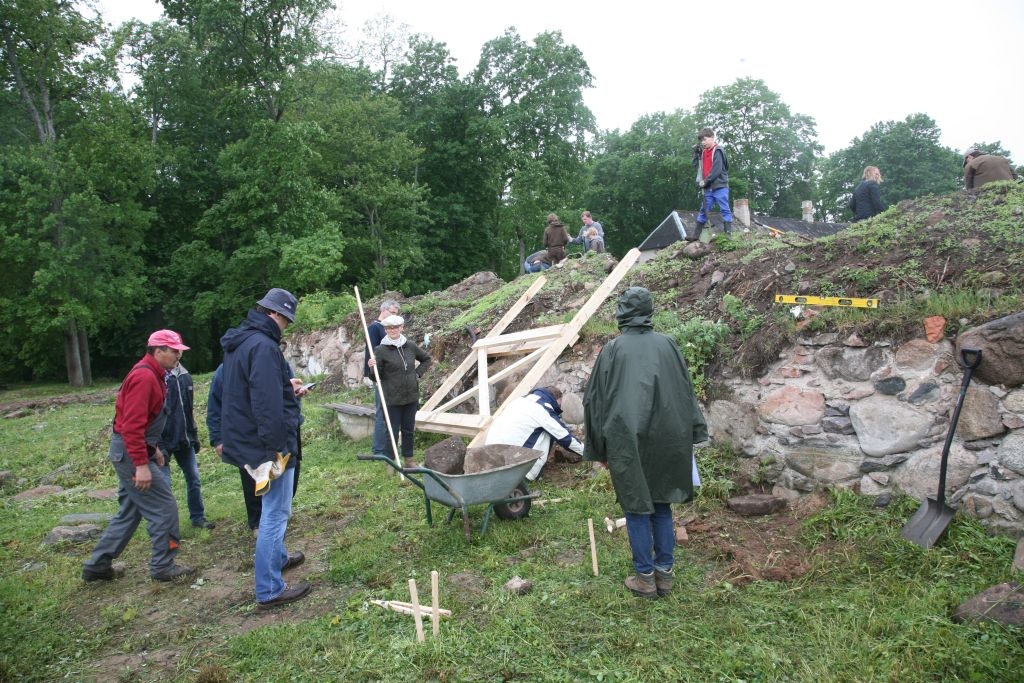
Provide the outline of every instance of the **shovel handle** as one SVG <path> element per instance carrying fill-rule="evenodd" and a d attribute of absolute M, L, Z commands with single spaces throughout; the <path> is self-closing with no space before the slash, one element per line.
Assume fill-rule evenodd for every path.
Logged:
<path fill-rule="evenodd" d="M 982 358 L 982 352 L 980 349 L 968 348 L 962 348 L 960 352 L 960 357 L 962 365 L 966 368 L 972 370 L 976 369 L 980 365 Z"/>

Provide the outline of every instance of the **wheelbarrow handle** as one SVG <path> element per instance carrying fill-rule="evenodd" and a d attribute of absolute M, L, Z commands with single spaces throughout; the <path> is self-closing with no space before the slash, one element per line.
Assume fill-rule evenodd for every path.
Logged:
<path fill-rule="evenodd" d="M 980 364 L 982 359 L 982 352 L 980 349 L 968 348 L 962 348 L 960 352 L 960 358 L 963 366 L 968 369 L 973 370 L 977 368 Z"/>

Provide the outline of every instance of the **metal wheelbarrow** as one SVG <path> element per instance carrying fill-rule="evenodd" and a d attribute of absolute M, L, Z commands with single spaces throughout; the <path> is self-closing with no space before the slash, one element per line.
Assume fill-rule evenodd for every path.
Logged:
<path fill-rule="evenodd" d="M 492 510 L 498 517 L 508 520 L 520 519 L 528 515 L 532 501 L 539 493 L 530 493 L 524 477 L 538 458 L 477 473 L 457 475 L 441 473 L 425 467 L 402 468 L 387 455 L 357 455 L 358 460 L 378 460 L 386 462 L 423 491 L 428 525 L 433 526 L 431 502 L 436 502 L 451 508 L 447 521 L 450 523 L 457 511 L 462 510 L 463 529 L 467 542 L 471 540 L 468 508 L 472 505 L 487 504 L 480 533 L 485 535 Z"/>

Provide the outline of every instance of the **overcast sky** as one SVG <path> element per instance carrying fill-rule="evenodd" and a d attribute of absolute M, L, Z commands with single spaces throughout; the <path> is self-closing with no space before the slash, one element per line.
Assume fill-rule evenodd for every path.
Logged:
<path fill-rule="evenodd" d="M 338 17 L 354 36 L 367 20 L 386 14 L 413 33 L 422 33 L 447 44 L 462 74 L 475 67 L 482 45 L 513 26 L 527 43 L 541 32 L 561 30 L 565 43 L 579 46 L 593 74 L 594 86 L 583 94 L 601 129 L 627 129 L 643 114 L 694 108 L 703 92 L 745 76 L 763 80 L 795 113 L 814 117 L 819 140 L 827 154 L 845 147 L 879 121 L 902 120 L 920 111 L 932 117 L 942 132 L 941 143 L 961 151 L 974 141 L 1001 141 L 1018 165 L 1024 162 L 1024 7 L 1022 0 L 864 0 L 842 4 L 819 0 L 733 0 L 727 3 L 667 2 L 663 0 L 634 0 L 622 3 L 563 0 L 510 0 L 490 3 L 479 0 L 338 0 Z M 98 0 L 106 20 L 114 24 L 134 16 L 148 22 L 161 16 L 161 6 L 152 0 Z"/>

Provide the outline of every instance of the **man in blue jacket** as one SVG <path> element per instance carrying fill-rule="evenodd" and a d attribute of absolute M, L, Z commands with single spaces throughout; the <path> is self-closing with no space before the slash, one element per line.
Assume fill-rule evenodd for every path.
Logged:
<path fill-rule="evenodd" d="M 297 452 L 300 408 L 291 379 L 290 368 L 280 348 L 281 334 L 294 319 L 298 300 L 288 291 L 276 288 L 268 291 L 239 326 L 226 332 L 220 341 L 225 353 L 223 365 L 223 385 L 221 397 L 221 438 L 225 460 L 254 474 L 257 495 L 262 495 L 262 509 L 256 545 L 254 566 L 257 609 L 267 609 L 300 599 L 310 592 L 310 583 L 300 582 L 288 586 L 281 573 L 300 564 L 306 559 L 301 552 L 288 554 L 284 542 L 291 511 L 295 470 L 291 455 Z M 266 481 L 256 474 L 270 474 Z"/>

